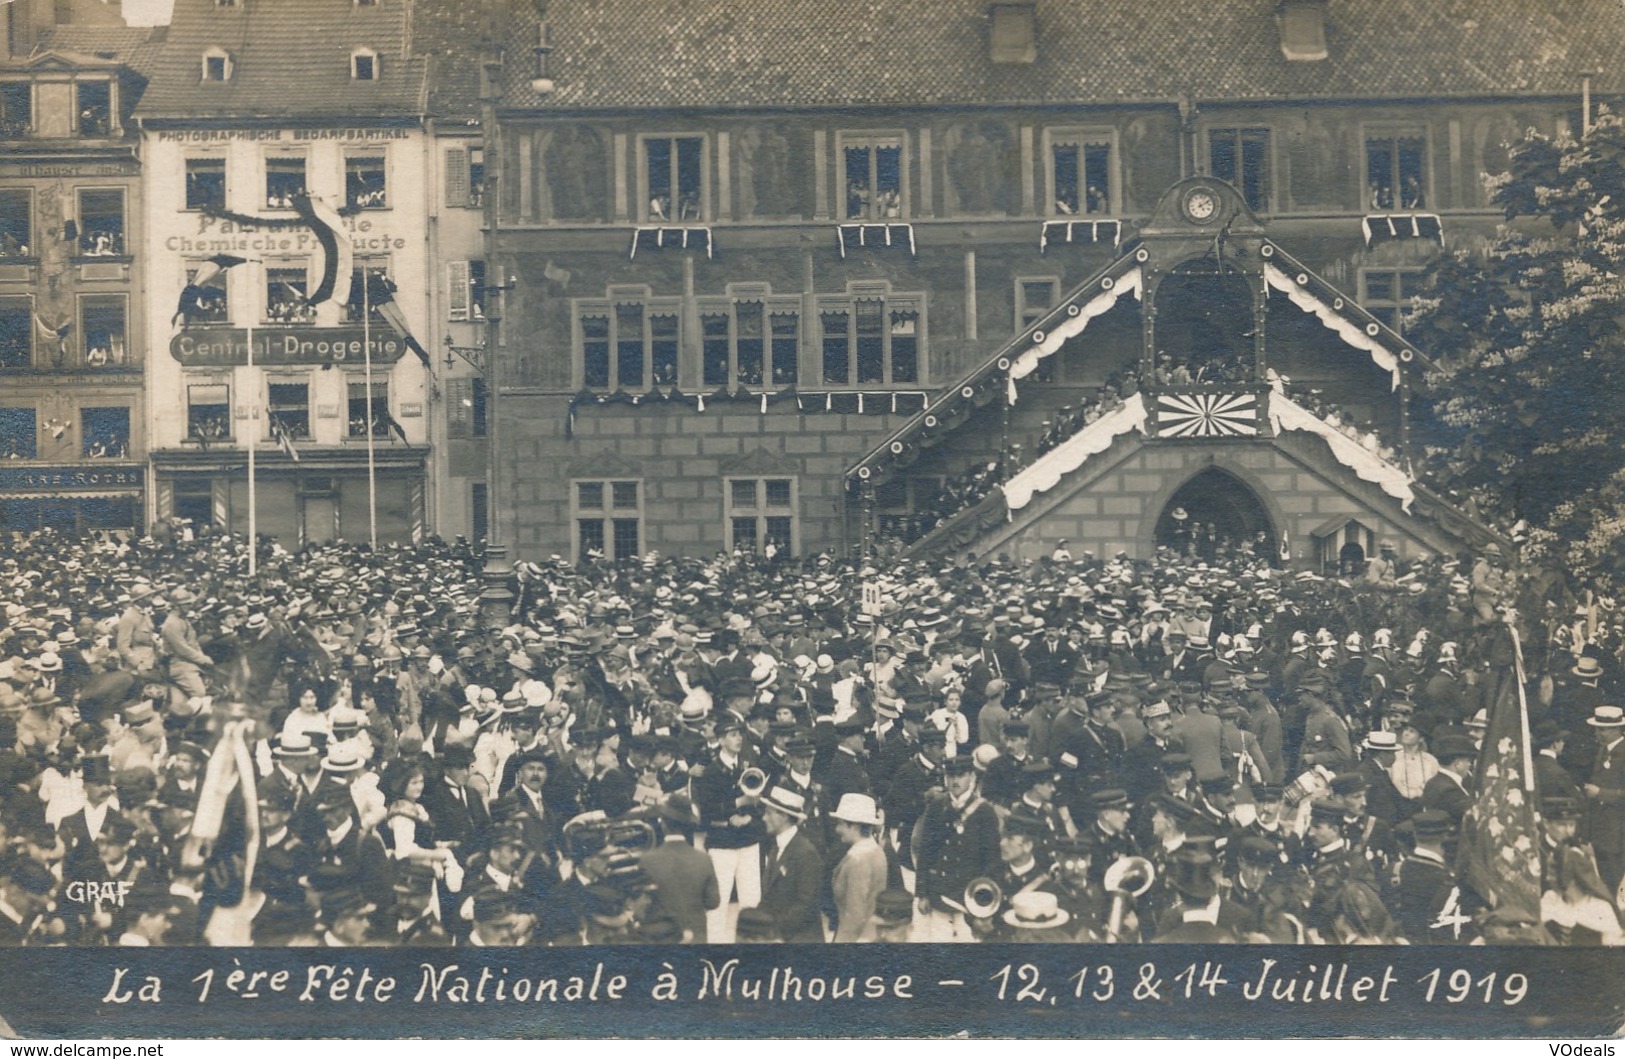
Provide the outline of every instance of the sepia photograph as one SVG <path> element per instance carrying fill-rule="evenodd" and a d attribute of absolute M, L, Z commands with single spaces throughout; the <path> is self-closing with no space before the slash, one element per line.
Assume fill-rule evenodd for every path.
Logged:
<path fill-rule="evenodd" d="M 1618 0 L 1007 0 L 0 0 L 0 1036 L 26 1038 L 1609 1037 L 1625 1028 L 1625 101 L 1625 6 Z"/>

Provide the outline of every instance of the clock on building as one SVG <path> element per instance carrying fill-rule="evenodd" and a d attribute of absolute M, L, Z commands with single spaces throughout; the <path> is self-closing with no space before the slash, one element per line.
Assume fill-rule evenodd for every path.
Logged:
<path fill-rule="evenodd" d="M 1183 209 L 1189 219 L 1198 223 L 1203 223 L 1211 219 L 1218 210 L 1218 202 L 1214 192 L 1206 188 L 1196 188 L 1187 193 L 1183 201 Z"/>

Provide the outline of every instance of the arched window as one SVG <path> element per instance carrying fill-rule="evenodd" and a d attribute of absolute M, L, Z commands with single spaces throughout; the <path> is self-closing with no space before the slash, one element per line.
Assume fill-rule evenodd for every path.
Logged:
<path fill-rule="evenodd" d="M 234 65 L 230 53 L 218 47 L 212 47 L 205 50 L 202 57 L 202 67 L 201 76 L 204 81 L 224 82 L 231 79 Z"/>
<path fill-rule="evenodd" d="M 351 62 L 351 74 L 353 79 L 360 81 L 373 81 L 379 79 L 380 73 L 380 60 L 378 55 L 374 50 L 367 48 L 359 48 L 352 53 Z"/>

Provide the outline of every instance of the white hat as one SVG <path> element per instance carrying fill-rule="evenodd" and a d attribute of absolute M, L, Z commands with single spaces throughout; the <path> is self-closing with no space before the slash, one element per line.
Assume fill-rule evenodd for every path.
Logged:
<path fill-rule="evenodd" d="M 855 824 L 879 826 L 881 821 L 874 798 L 870 795 L 858 793 L 843 794 L 837 807 L 829 816 L 833 819 Z"/>
<path fill-rule="evenodd" d="M 804 820 L 806 816 L 806 800 L 803 794 L 775 786 L 769 790 L 763 799 L 765 804 L 798 820 Z"/>
<path fill-rule="evenodd" d="M 1010 906 L 1003 916 L 1004 922 L 1012 927 L 1041 929 L 1062 926 L 1070 920 L 1070 913 L 1060 908 L 1057 895 L 1046 891 L 1028 891 L 1016 894 L 1010 900 Z"/>
<path fill-rule="evenodd" d="M 1597 728 L 1610 728 L 1625 727 L 1625 709 L 1615 706 L 1601 705 L 1594 708 L 1593 716 L 1587 719 L 1587 723 Z"/>

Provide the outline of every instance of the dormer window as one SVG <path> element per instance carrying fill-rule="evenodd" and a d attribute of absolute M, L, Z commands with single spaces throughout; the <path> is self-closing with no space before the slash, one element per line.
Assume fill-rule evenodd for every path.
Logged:
<path fill-rule="evenodd" d="M 230 54 L 221 48 L 210 48 L 204 52 L 202 60 L 202 77 L 204 81 L 221 82 L 229 81 L 233 72 L 233 63 Z"/>
<path fill-rule="evenodd" d="M 1307 62 L 1325 60 L 1329 55 L 1325 31 L 1326 0 L 1283 0 L 1277 9 L 1282 53 L 1288 61 Z"/>
<path fill-rule="evenodd" d="M 380 65 L 379 58 L 376 52 L 367 48 L 361 48 L 352 53 L 352 79 L 359 81 L 373 81 L 378 79 L 380 71 Z"/>
<path fill-rule="evenodd" d="M 992 5 L 989 13 L 991 25 L 990 56 L 993 63 L 1008 64 L 1030 64 L 1036 60 L 1036 32 L 1034 3 L 1001 3 Z"/>

